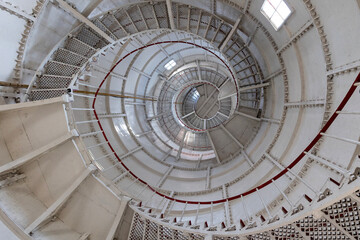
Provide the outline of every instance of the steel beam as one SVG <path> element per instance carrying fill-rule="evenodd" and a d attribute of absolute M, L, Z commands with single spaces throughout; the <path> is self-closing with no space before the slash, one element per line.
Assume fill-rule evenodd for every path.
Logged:
<path fill-rule="evenodd" d="M 164 113 L 161 113 L 157 115 L 155 115 L 151 117 L 147 118 L 147 121 L 151 121 L 162 116 L 166 114 L 166 112 L 162 112 Z"/>
<path fill-rule="evenodd" d="M 269 81 L 270 80 L 276 77 L 281 74 L 284 70 L 285 69 L 281 69 L 271 74 L 265 78 L 264 77 L 263 82 Z"/>
<path fill-rule="evenodd" d="M 262 121 L 273 123 L 280 124 L 280 120 L 267 118 L 261 118 Z"/>
<path fill-rule="evenodd" d="M 168 15 L 169 20 L 171 29 L 175 30 L 173 29 L 177 28 L 175 26 L 173 14 L 172 9 L 172 1 L 170 0 L 166 0 L 166 3 Z"/>
<path fill-rule="evenodd" d="M 66 2 L 63 0 L 56 0 L 59 4 L 61 8 L 68 12 L 77 19 L 85 24 L 91 28 L 96 32 L 102 37 L 108 41 L 108 42 L 112 43 L 116 42 L 113 39 L 99 28 L 87 18 L 80 13 L 71 6 Z"/>
<path fill-rule="evenodd" d="M 335 112 L 338 114 L 347 114 L 360 115 L 360 112 L 352 112 L 340 111 Z"/>
<path fill-rule="evenodd" d="M 240 143 L 240 141 L 231 134 L 222 123 L 220 126 L 223 131 L 236 143 L 239 147 L 243 149 L 244 147 L 244 145 Z"/>
<path fill-rule="evenodd" d="M 157 188 L 160 188 L 162 186 L 166 179 L 169 175 L 173 169 L 174 167 L 174 165 L 171 165 L 166 171 L 162 177 L 159 181 L 157 185 Z"/>
<path fill-rule="evenodd" d="M 1 0 L 0 1 L 0 8 L 5 10 L 18 17 L 22 18 L 22 19 L 34 22 L 36 19 L 34 16 L 29 14 L 22 10 L 18 7 L 11 4 L 12 3 L 5 2 Z"/>
<path fill-rule="evenodd" d="M 304 152 L 307 156 L 324 165 L 325 165 L 334 170 L 345 176 L 346 178 L 350 178 L 351 176 L 351 175 L 350 171 L 347 170 L 339 166 L 338 166 L 331 162 L 320 157 L 307 152 Z"/>
<path fill-rule="evenodd" d="M 284 106 L 289 107 L 303 107 L 316 106 L 320 105 L 321 106 L 325 105 L 325 101 L 323 100 L 313 100 L 315 101 L 310 101 L 294 102 L 288 102 L 284 104 Z"/>
<path fill-rule="evenodd" d="M 239 88 L 239 92 L 242 92 L 254 89 L 266 87 L 270 85 L 270 83 L 261 83 L 263 84 L 258 84 L 250 86 L 243 87 Z"/>
<path fill-rule="evenodd" d="M 146 135 L 154 132 L 154 130 L 150 130 L 150 131 L 143 132 L 135 135 L 139 136 L 137 137 L 145 136 Z"/>
<path fill-rule="evenodd" d="M 236 31 L 237 30 L 242 18 L 242 14 L 236 21 L 234 25 L 233 26 L 233 27 L 227 36 L 222 44 L 219 48 L 222 53 L 225 47 L 232 37 Z"/>
<path fill-rule="evenodd" d="M 350 143 L 358 145 L 360 145 L 360 142 L 355 140 L 345 138 L 339 137 L 336 136 L 323 133 L 319 133 L 323 136 L 329 137 L 335 139 Z"/>
<path fill-rule="evenodd" d="M 303 179 L 298 175 L 291 170 L 290 168 L 286 168 L 288 171 L 289 172 L 294 176 L 307 187 L 317 196 L 320 194 L 312 188 L 308 182 Z"/>
<path fill-rule="evenodd" d="M 184 119 L 190 116 L 196 112 L 194 111 L 193 111 L 189 113 L 184 116 L 183 116 L 180 118 Z"/>
<path fill-rule="evenodd" d="M 242 92 L 254 89 L 266 87 L 270 85 L 270 83 L 263 83 L 261 84 L 257 84 L 250 86 L 243 87 L 238 89 L 238 92 Z M 222 97 L 218 99 L 220 100 L 227 99 L 225 98 L 231 97 L 237 95 L 237 92 L 230 94 Z"/>
<path fill-rule="evenodd" d="M 285 167 L 271 156 L 271 155 L 265 152 L 264 155 L 264 156 L 269 160 L 277 167 L 282 171 L 286 168 Z M 291 179 L 293 179 L 288 173 L 284 173 Z"/>
<path fill-rule="evenodd" d="M 210 187 L 211 172 L 211 168 L 212 167 L 208 166 L 207 171 L 206 180 L 205 189 L 209 189 Z"/>
<path fill-rule="evenodd" d="M 202 109 L 212 97 L 215 93 L 216 93 L 217 89 L 214 89 L 210 94 L 200 106 L 199 106 L 197 111 L 201 111 Z"/>
<path fill-rule="evenodd" d="M 151 75 L 148 74 L 143 71 L 140 70 L 135 67 L 132 67 L 131 69 L 136 72 L 150 79 L 151 79 Z M 144 44 L 139 44 L 142 45 Z"/>
<path fill-rule="evenodd" d="M 5 179 L 1 180 L 0 183 L 0 189 L 8 186 L 13 183 L 25 178 L 26 178 L 26 175 L 24 174 L 17 174 L 10 176 Z"/>
<path fill-rule="evenodd" d="M 178 150 L 177 156 L 176 157 L 176 161 L 179 161 L 180 160 L 183 147 L 185 138 L 186 138 L 187 132 L 185 132 L 182 138 L 180 146 Z"/>
<path fill-rule="evenodd" d="M 229 203 L 228 201 L 224 202 L 225 214 L 225 215 L 227 226 L 230 226 L 231 225 L 230 210 Z M 228 198 L 227 189 L 226 190 L 226 185 L 222 185 L 223 194 L 223 198 Z"/>
<path fill-rule="evenodd" d="M 286 195 L 277 185 L 275 180 L 273 179 L 271 180 L 274 185 L 278 191 L 279 191 L 289 204 L 291 207 L 292 210 L 295 206 L 294 205 L 289 199 Z"/>
<path fill-rule="evenodd" d="M 0 175 L 16 169 L 21 166 L 32 161 L 33 160 L 38 157 L 49 152 L 61 144 L 73 138 L 74 136 L 75 135 L 69 132 L 65 135 L 49 143 L 44 146 L 37 149 L 19 158 L 0 167 Z"/>
<path fill-rule="evenodd" d="M 83 171 L 80 175 L 69 187 L 53 204 L 34 221 L 23 231 L 27 234 L 33 233 L 32 232 L 41 224 L 56 213 L 59 209 L 67 200 L 73 193 L 90 174 L 96 169 L 95 166 L 91 165 Z"/>
<path fill-rule="evenodd" d="M 98 117 L 99 119 L 108 118 L 115 118 L 126 117 L 126 114 L 124 113 L 100 113 L 99 115 L 98 113 Z"/>
<path fill-rule="evenodd" d="M 131 105 L 141 105 L 145 106 L 146 104 L 145 103 L 137 102 L 125 102 L 124 100 L 124 104 Z"/>
<path fill-rule="evenodd" d="M 90 234 L 89 233 L 85 233 L 81 235 L 78 240 L 87 240 L 90 236 Z"/>
<path fill-rule="evenodd" d="M 235 114 L 246 117 L 247 118 L 258 121 L 261 121 L 262 119 L 249 115 L 238 111 L 235 111 Z"/>
<path fill-rule="evenodd" d="M 277 50 L 276 54 L 277 54 L 281 53 L 284 49 L 291 45 L 294 41 L 302 36 L 308 29 L 314 25 L 313 20 L 309 21 L 304 25 L 295 33 L 292 36 L 287 43 L 286 43 L 281 47 Z"/>
<path fill-rule="evenodd" d="M 130 198 L 123 196 L 121 200 L 120 206 L 118 211 L 116 215 L 112 225 L 110 229 L 106 238 L 106 240 L 113 240 L 117 229 L 118 229 L 119 225 L 121 220 L 124 215 L 127 205 L 130 200 Z"/>
<path fill-rule="evenodd" d="M 209 131 L 206 131 L 208 137 L 211 145 L 215 154 L 216 159 L 217 163 L 221 164 L 219 163 L 221 163 L 216 149 L 212 139 Z"/>
<path fill-rule="evenodd" d="M 104 68 L 99 66 L 92 66 L 92 68 L 93 70 L 103 74 L 106 75 L 110 70 Z M 127 78 L 119 74 L 112 72 L 110 72 L 110 76 L 123 80 L 127 81 Z M 102 77 L 95 77 L 97 76 L 88 75 L 88 76 L 102 79 Z"/>
<path fill-rule="evenodd" d="M 244 156 L 246 160 L 252 168 L 253 164 L 254 166 L 254 164 L 250 158 L 247 154 L 245 150 L 243 149 L 242 153 Z"/>
<path fill-rule="evenodd" d="M 272 216 L 268 208 L 260 194 L 260 192 L 259 192 L 258 188 L 256 188 L 256 192 L 257 192 L 259 199 L 260 197 L 261 202 L 265 209 L 270 219 L 272 218 Z"/>
<path fill-rule="evenodd" d="M 138 151 L 144 149 L 142 148 L 144 147 L 140 146 L 138 147 L 137 147 L 124 154 L 119 157 L 121 159 L 123 159 L 133 154 Z M 121 164 L 121 162 L 117 162 L 117 163 L 113 165 L 108 168 L 103 170 L 103 172 L 107 171 L 112 168 Z M 107 154 L 110 155 L 114 153 L 109 153 L 111 154 Z"/>
<path fill-rule="evenodd" d="M 161 160 L 162 162 L 165 161 L 170 155 L 172 150 L 171 148 Z"/>

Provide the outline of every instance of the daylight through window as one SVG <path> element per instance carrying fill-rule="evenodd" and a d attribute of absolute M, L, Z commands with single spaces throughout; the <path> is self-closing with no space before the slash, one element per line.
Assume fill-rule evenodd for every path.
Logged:
<path fill-rule="evenodd" d="M 265 17 L 269 20 L 275 29 L 276 30 L 278 30 L 283 24 L 290 15 L 291 14 L 291 10 L 287 4 L 282 0 L 265 0 L 262 6 L 261 11 Z"/>

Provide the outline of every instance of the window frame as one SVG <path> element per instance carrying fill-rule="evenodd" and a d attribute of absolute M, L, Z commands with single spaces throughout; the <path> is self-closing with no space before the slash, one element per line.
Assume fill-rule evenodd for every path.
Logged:
<path fill-rule="evenodd" d="M 294 8 L 291 7 L 286 0 L 281 0 L 281 2 L 284 2 L 286 4 L 290 11 L 290 13 L 278 27 L 276 27 L 271 19 L 271 16 L 270 19 L 263 9 L 263 5 L 269 0 L 264 0 L 262 5 L 261 6 L 260 11 L 264 17 L 268 20 L 273 27 L 275 31 L 279 31 L 281 28 L 283 26 L 293 13 L 294 12 Z M 276 8 L 274 8 L 275 12 L 279 14 L 279 13 Z"/>
<path fill-rule="evenodd" d="M 171 59 L 171 60 L 167 62 L 164 66 L 164 68 L 168 71 L 169 71 L 176 66 L 177 63 L 176 62 L 174 59 Z M 166 67 L 169 66 L 170 66 L 170 68 Z"/>

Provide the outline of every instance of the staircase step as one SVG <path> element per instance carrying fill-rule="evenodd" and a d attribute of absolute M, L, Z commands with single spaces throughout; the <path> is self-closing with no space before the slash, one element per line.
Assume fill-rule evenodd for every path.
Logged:
<path fill-rule="evenodd" d="M 116 41 L 118 38 L 106 27 L 107 26 L 103 24 L 99 19 L 96 19 L 92 21 L 94 24 L 95 25 L 100 29 L 114 40 Z"/>
<path fill-rule="evenodd" d="M 35 101 L 40 100 L 53 98 L 58 97 L 63 95 L 68 92 L 67 91 L 66 89 L 51 89 L 47 90 L 33 90 L 30 95 L 29 98 L 31 101 Z"/>
<path fill-rule="evenodd" d="M 60 62 L 62 62 L 76 66 L 81 66 L 87 62 L 88 58 L 81 55 L 77 53 L 75 53 L 67 49 L 61 48 L 60 48 L 56 51 L 55 55 L 54 60 Z"/>
<path fill-rule="evenodd" d="M 96 49 L 84 42 L 76 38 L 73 37 L 68 39 L 65 47 L 66 49 L 71 51 L 89 58 L 90 57 L 96 53 Z"/>
<path fill-rule="evenodd" d="M 99 20 L 118 38 L 119 39 L 125 37 L 128 35 L 127 33 L 122 27 L 118 21 L 113 14 L 108 14 L 104 16 Z"/>
<path fill-rule="evenodd" d="M 42 89 L 49 89 L 62 88 L 66 88 L 70 85 L 72 78 L 72 77 L 63 76 L 55 75 L 45 75 L 47 74 L 40 76 L 37 82 L 37 88 Z"/>
<path fill-rule="evenodd" d="M 45 73 L 51 75 L 70 76 L 71 76 L 77 72 L 80 68 L 81 67 L 70 65 L 70 64 L 54 61 L 49 61 L 46 65 L 45 69 L 46 69 Z"/>
<path fill-rule="evenodd" d="M 83 26 L 77 35 L 76 38 L 85 43 L 96 49 L 100 49 L 104 47 L 108 44 L 107 41 L 100 36 L 92 30 L 87 27 Z"/>

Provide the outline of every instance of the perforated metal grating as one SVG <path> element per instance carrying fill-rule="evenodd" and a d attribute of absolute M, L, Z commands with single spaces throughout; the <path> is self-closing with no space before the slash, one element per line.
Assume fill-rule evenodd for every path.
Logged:
<path fill-rule="evenodd" d="M 249 236 L 248 235 L 248 239 L 253 240 L 271 240 L 270 234 L 268 232 L 264 232 L 262 233 L 257 234 Z"/>
<path fill-rule="evenodd" d="M 100 49 L 107 45 L 107 42 L 101 37 L 96 33 L 92 32 L 94 31 L 86 27 L 82 27 L 80 31 L 77 35 L 76 38 L 85 43 L 96 49 L 98 48 Z"/>
<path fill-rule="evenodd" d="M 270 231 L 272 236 L 274 236 L 274 239 L 279 240 L 298 240 L 303 239 L 303 238 L 299 232 L 295 229 L 295 227 L 290 224 L 289 225 L 278 228 Z"/>
<path fill-rule="evenodd" d="M 166 240 L 170 239 L 175 240 L 203 240 L 206 238 L 200 234 L 191 234 L 185 233 L 181 231 L 174 230 L 158 224 L 147 219 L 146 220 L 142 219 L 138 213 L 135 213 L 132 222 L 132 227 L 129 234 L 129 240 Z"/>
<path fill-rule="evenodd" d="M 156 240 L 159 238 L 157 237 L 158 231 L 158 225 L 153 222 L 151 222 L 148 220 L 146 220 L 146 225 L 145 229 L 146 239 L 151 240 Z"/>
<path fill-rule="evenodd" d="M 142 220 L 140 215 L 136 213 L 135 213 L 133 218 L 132 227 L 130 231 L 129 238 L 129 240 L 141 240 L 143 239 L 144 227 L 144 220 Z"/>
<path fill-rule="evenodd" d="M 215 236 L 214 235 L 213 240 L 238 240 L 241 238 L 237 237 L 221 237 Z"/>
<path fill-rule="evenodd" d="M 52 75 L 43 75 L 41 76 L 40 76 L 36 83 L 37 88 L 44 89 L 67 88 L 70 83 L 72 79 L 71 77 L 67 77 Z"/>
<path fill-rule="evenodd" d="M 171 239 L 173 238 L 173 234 L 171 229 L 163 226 L 159 226 L 159 239 Z"/>
<path fill-rule="evenodd" d="M 338 240 L 353 239 L 358 240 L 360 239 L 359 234 L 359 210 L 360 192 L 358 191 L 350 196 L 345 198 L 322 210 L 323 215 L 316 219 L 312 216 L 308 216 L 291 224 L 264 232 L 241 237 L 239 236 L 228 237 L 219 235 L 215 235 L 211 238 L 214 240 L 238 240 L 242 239 L 259 240 L 311 240 Z M 154 224 L 150 226 L 159 231 L 159 239 L 205 239 L 205 236 L 170 229 L 161 225 Z M 134 216 L 133 221 L 139 221 Z M 134 224 L 133 228 L 138 225 Z M 209 227 L 208 231 L 211 233 Z"/>
<path fill-rule="evenodd" d="M 41 91 L 37 90 L 33 90 L 30 95 L 29 98 L 32 102 L 33 101 L 45 99 L 53 98 L 61 96 L 67 92 L 66 89 L 63 89 L 59 90 L 43 90 Z"/>
<path fill-rule="evenodd" d="M 90 57 L 94 54 L 95 54 L 96 50 L 89 45 L 83 42 L 76 38 L 72 37 L 67 40 L 66 46 L 65 48 L 71 51 L 79 54 L 89 58 Z"/>
<path fill-rule="evenodd" d="M 310 237 L 310 238 L 315 240 L 320 239 L 347 239 L 347 237 L 338 229 L 325 219 L 324 218 L 316 220 L 311 216 L 309 216 L 296 222 L 295 224 L 305 235 Z"/>
<path fill-rule="evenodd" d="M 88 59 L 88 58 L 64 48 L 61 48 L 56 51 L 54 59 L 56 61 L 65 63 L 76 66 L 82 66 Z"/>
<path fill-rule="evenodd" d="M 79 69 L 79 67 L 67 64 L 61 62 L 49 61 L 46 65 L 45 69 L 46 69 L 45 73 L 51 75 L 67 76 L 71 76 L 76 73 Z"/>
<path fill-rule="evenodd" d="M 322 210 L 327 215 L 348 232 L 357 239 L 360 239 L 360 213 L 359 204 L 356 199 L 354 200 L 355 199 L 348 197 L 350 198 L 345 198 L 335 204 L 334 204 L 329 207 Z M 357 198 L 356 194 L 353 198 Z"/>

